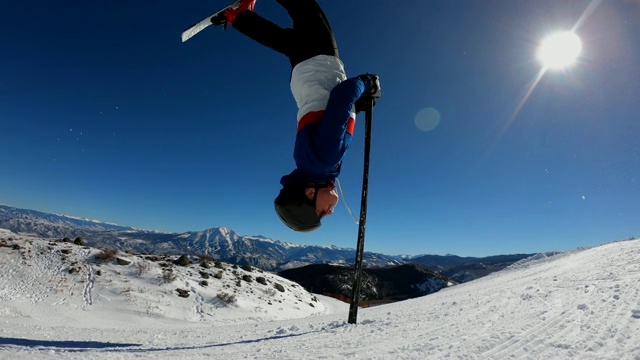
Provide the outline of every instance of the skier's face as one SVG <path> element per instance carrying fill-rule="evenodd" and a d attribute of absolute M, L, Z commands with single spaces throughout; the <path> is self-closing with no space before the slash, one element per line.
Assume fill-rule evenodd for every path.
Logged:
<path fill-rule="evenodd" d="M 335 206 L 338 203 L 339 197 L 337 193 L 335 184 L 330 184 L 329 186 L 317 189 L 309 188 L 307 194 L 307 195 L 311 201 L 315 196 L 316 200 L 315 203 L 316 209 L 316 214 L 321 218 L 327 215 L 331 215 Z M 318 192 L 316 197 L 315 191 Z"/>

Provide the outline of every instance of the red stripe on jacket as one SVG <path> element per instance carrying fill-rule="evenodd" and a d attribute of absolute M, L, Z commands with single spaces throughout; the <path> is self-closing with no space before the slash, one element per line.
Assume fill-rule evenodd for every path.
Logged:
<path fill-rule="evenodd" d="M 322 111 L 313 111 L 303 115 L 299 122 L 298 121 L 298 126 L 297 131 L 299 132 L 301 129 L 310 124 L 316 123 L 321 121 L 324 115 L 325 111 L 321 110 Z M 350 117 L 347 123 L 346 132 L 353 136 L 355 127 L 355 119 L 352 117 Z"/>

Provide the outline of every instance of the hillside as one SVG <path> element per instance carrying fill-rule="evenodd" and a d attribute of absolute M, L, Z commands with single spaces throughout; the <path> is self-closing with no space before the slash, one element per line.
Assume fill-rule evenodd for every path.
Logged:
<path fill-rule="evenodd" d="M 20 305 L 27 306 L 29 317 L 61 316 L 57 321 L 66 321 L 65 316 L 76 311 L 103 314 L 106 318 L 136 316 L 183 321 L 234 321 L 238 319 L 268 320 L 307 316 L 324 312 L 324 308 L 317 298 L 295 283 L 257 268 L 192 257 L 145 255 L 99 249 L 67 242 L 20 236 L 0 229 L 0 300 L 4 305 L 0 314 L 11 317 L 25 315 Z"/>
<path fill-rule="evenodd" d="M 16 250 L 14 241 L 0 248 L 0 309 L 3 325 L 0 329 L 0 355 L 13 359 L 79 359 L 182 358 L 197 359 L 220 358 L 299 359 L 340 358 L 413 359 L 465 358 L 469 359 L 640 359 L 640 240 L 621 241 L 549 256 L 542 255 L 521 261 L 503 270 L 474 281 L 448 288 L 428 296 L 360 310 L 358 326 L 346 324 L 347 308 L 324 297 L 310 294 L 277 277 L 269 277 L 269 281 L 287 284 L 282 304 L 269 305 L 267 292 L 252 302 L 243 298 L 249 289 L 243 283 L 238 291 L 238 306 L 217 307 L 209 301 L 217 292 L 200 287 L 196 267 L 178 269 L 179 277 L 176 283 L 153 290 L 147 287 L 160 275 L 159 268 L 147 279 L 129 275 L 120 264 L 99 265 L 104 275 L 89 288 L 86 273 L 62 275 L 66 270 L 57 259 L 61 251 L 48 251 L 49 243 L 35 241 Z M 224 274 L 229 290 L 238 282 L 231 271 Z M 176 287 L 191 291 L 187 300 L 177 296 Z M 79 247 L 71 250 L 71 254 L 84 258 L 86 249 Z M 91 302 L 85 302 L 87 289 L 92 292 Z"/>

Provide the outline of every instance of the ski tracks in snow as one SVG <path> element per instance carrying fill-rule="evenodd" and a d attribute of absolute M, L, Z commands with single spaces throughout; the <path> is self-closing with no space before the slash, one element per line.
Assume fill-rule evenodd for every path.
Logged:
<path fill-rule="evenodd" d="M 87 264 L 87 278 L 83 288 L 83 296 L 84 304 L 83 309 L 93 304 L 92 295 L 92 290 L 95 284 L 95 273 L 93 267 Z"/>
<path fill-rule="evenodd" d="M 62 263 L 60 253 L 52 251 L 41 241 L 29 241 L 21 243 L 19 250 L 9 250 L 12 251 L 20 251 L 20 261 L 14 257 L 10 257 L 0 265 L 0 275 L 3 283 L 0 289 L 0 300 L 6 301 L 19 300 L 27 300 L 33 304 L 43 301 L 56 292 L 56 288 L 62 287 L 67 284 L 66 278 L 60 274 L 65 266 Z M 35 258 L 35 261 L 26 259 L 30 257 Z M 32 267 L 27 272 L 26 267 Z"/>
<path fill-rule="evenodd" d="M 204 320 L 205 316 L 204 303 L 204 298 L 201 293 L 199 293 L 196 287 L 192 285 L 189 281 L 185 281 L 185 286 L 190 289 L 191 293 L 195 294 L 194 307 L 194 312 L 196 317 L 200 320 Z"/>
<path fill-rule="evenodd" d="M 636 284 L 640 283 L 640 264 L 636 261 L 624 261 L 630 258 L 629 252 L 635 253 L 634 260 L 640 258 L 640 249 L 636 246 L 628 246 L 625 250 L 628 254 L 618 254 L 603 259 L 598 256 L 599 252 L 589 249 L 571 254 L 564 267 L 555 268 L 544 264 L 540 265 L 545 277 L 514 279 L 526 287 L 519 297 L 523 302 L 520 307 L 523 317 L 538 319 L 534 322 L 527 323 L 520 329 L 510 329 L 508 324 L 500 325 L 506 328 L 500 332 L 506 335 L 506 340 L 495 339 L 489 349 L 483 352 L 481 358 L 498 359 L 510 357 L 521 358 L 535 358 L 548 354 L 550 349 L 560 358 L 575 358 L 587 353 L 596 358 L 606 358 L 606 349 L 617 348 L 635 349 L 631 353 L 638 353 L 640 346 L 632 343 L 633 336 L 640 330 L 640 323 L 634 317 L 636 305 L 640 308 L 640 289 L 636 286 L 631 286 L 628 277 L 633 276 Z M 579 270 L 588 266 L 592 268 L 604 269 L 596 273 L 584 273 Z M 602 263 L 613 261 L 619 261 L 615 267 Z M 581 339 L 577 342 L 572 334 L 581 333 Z M 526 286 L 527 282 L 536 286 Z M 620 282 L 621 277 L 628 279 Z"/>

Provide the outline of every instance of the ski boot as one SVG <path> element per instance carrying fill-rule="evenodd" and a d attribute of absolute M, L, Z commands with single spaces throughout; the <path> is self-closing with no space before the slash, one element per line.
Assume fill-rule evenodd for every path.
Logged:
<path fill-rule="evenodd" d="M 212 24 L 218 26 L 222 26 L 226 29 L 227 25 L 232 25 L 236 17 L 241 13 L 247 10 L 253 11 L 255 6 L 256 0 L 239 0 L 224 11 L 215 16 L 211 20 Z"/>

